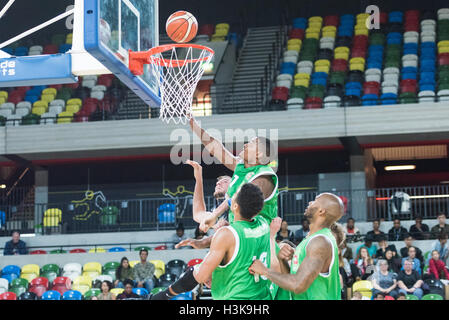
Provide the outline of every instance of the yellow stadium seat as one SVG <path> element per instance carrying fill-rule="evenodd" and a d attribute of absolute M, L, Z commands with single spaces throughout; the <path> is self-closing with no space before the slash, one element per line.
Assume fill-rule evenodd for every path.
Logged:
<path fill-rule="evenodd" d="M 51 94 L 42 94 L 41 99 L 43 101 L 48 103 L 46 104 L 48 104 L 55 99 L 55 95 Z"/>
<path fill-rule="evenodd" d="M 322 38 L 336 38 L 336 32 L 334 31 L 327 31 L 322 33 Z"/>
<path fill-rule="evenodd" d="M 228 35 L 228 30 L 226 29 L 216 29 L 214 34 L 211 36 L 220 37 L 224 37 Z"/>
<path fill-rule="evenodd" d="M 40 116 L 48 111 L 47 110 L 45 107 L 33 107 L 32 109 L 32 113 Z"/>
<path fill-rule="evenodd" d="M 339 46 L 341 47 L 336 47 L 334 51 L 335 53 L 339 53 L 343 52 L 345 53 L 349 53 L 349 48 L 347 47 Z"/>
<path fill-rule="evenodd" d="M 316 33 L 307 33 L 305 36 L 306 39 L 319 39 L 320 37 L 320 33 L 318 32 L 314 32 Z"/>
<path fill-rule="evenodd" d="M 6 91 L 0 91 L 0 97 L 4 98 L 6 101 L 8 98 L 8 92 Z"/>
<path fill-rule="evenodd" d="M 154 264 L 156 269 L 155 270 L 155 277 L 159 279 L 161 275 L 165 274 L 165 263 L 161 260 L 150 260 L 149 262 Z"/>
<path fill-rule="evenodd" d="M 132 260 L 134 261 L 129 261 L 129 265 L 132 267 L 134 267 L 137 263 L 141 263 L 140 262 L 139 260 Z"/>
<path fill-rule="evenodd" d="M 81 107 L 78 105 L 72 104 L 70 104 L 66 106 L 66 112 L 70 112 L 70 113 L 74 114 L 80 111 Z"/>
<path fill-rule="evenodd" d="M 366 280 L 362 280 L 354 283 L 352 288 L 352 292 L 359 292 L 364 296 L 368 298 L 371 298 L 372 294 L 372 285 L 371 281 Z"/>
<path fill-rule="evenodd" d="M 228 29 L 230 29 L 230 25 L 227 23 L 220 23 L 215 26 L 216 29 L 222 29 L 222 28 L 230 30 Z"/>
<path fill-rule="evenodd" d="M 323 66 L 316 66 L 315 68 L 315 72 L 323 72 L 328 74 L 330 70 L 330 66 L 325 66 L 325 65 Z"/>
<path fill-rule="evenodd" d="M 349 53 L 341 52 L 336 53 L 338 52 L 336 52 L 334 56 L 335 59 L 341 59 L 348 60 L 349 58 Z"/>
<path fill-rule="evenodd" d="M 33 107 L 45 107 L 47 110 L 48 106 L 48 102 L 41 100 L 39 100 L 33 103 Z"/>
<path fill-rule="evenodd" d="M 92 286 L 92 278 L 88 276 L 83 275 L 75 278 L 73 282 L 72 290 L 76 290 L 81 292 L 84 295 Z"/>
<path fill-rule="evenodd" d="M 22 273 L 20 276 L 20 278 L 26 279 L 29 283 L 34 279 L 40 276 L 34 273 Z"/>
<path fill-rule="evenodd" d="M 296 74 L 295 74 L 294 78 L 295 80 L 300 79 L 305 79 L 309 80 L 311 76 L 309 75 L 311 74 L 303 73 L 298 73 Z"/>
<path fill-rule="evenodd" d="M 309 86 L 309 79 L 298 79 L 294 81 L 294 85 L 295 87 L 299 86 L 303 86 L 308 88 Z"/>
<path fill-rule="evenodd" d="M 349 62 L 351 64 L 365 64 L 365 59 L 362 57 L 353 57 L 355 58 L 351 58 Z"/>
<path fill-rule="evenodd" d="M 439 47 L 438 49 L 438 53 L 440 54 L 445 53 L 449 53 L 449 46 L 447 47 Z"/>
<path fill-rule="evenodd" d="M 288 50 L 299 52 L 301 49 L 301 45 L 289 45 L 287 46 L 287 50 Z"/>
<path fill-rule="evenodd" d="M 103 248 L 99 247 L 95 248 L 93 248 L 88 251 L 88 253 L 102 253 L 107 252 L 107 250 Z"/>
<path fill-rule="evenodd" d="M 359 19 L 365 19 L 369 17 L 371 15 L 367 13 L 360 13 L 356 15 L 356 18 Z"/>
<path fill-rule="evenodd" d="M 303 42 L 299 39 L 290 39 L 287 41 L 287 45 L 301 45 L 302 43 Z"/>
<path fill-rule="evenodd" d="M 443 40 L 438 42 L 438 47 L 442 47 L 449 46 L 449 40 Z"/>
<path fill-rule="evenodd" d="M 312 26 L 308 25 L 310 26 L 305 30 L 306 35 L 308 33 L 314 33 L 319 32 L 317 33 L 321 32 L 321 27 L 318 25 L 310 25 Z"/>
<path fill-rule="evenodd" d="M 58 226 L 61 221 L 62 217 L 62 212 L 60 209 L 56 208 L 50 208 L 52 209 L 47 209 L 44 214 L 44 220 L 43 218 L 44 227 L 54 227 Z"/>
<path fill-rule="evenodd" d="M 100 275 L 101 275 L 102 271 L 102 266 L 100 263 L 96 262 L 90 262 L 83 265 L 83 276 L 88 276 L 92 279 L 94 279 Z"/>
<path fill-rule="evenodd" d="M 78 98 L 73 98 L 69 99 L 66 103 L 66 105 L 70 105 L 72 104 L 82 106 L 82 100 Z"/>
<path fill-rule="evenodd" d="M 351 64 L 349 68 L 352 71 L 357 71 L 355 70 L 361 71 L 365 71 L 365 65 L 363 64 Z"/>
<path fill-rule="evenodd" d="M 40 270 L 39 265 L 35 264 L 27 264 L 22 267 L 21 272 L 20 278 L 26 279 L 29 283 L 34 279 L 40 276 Z"/>
<path fill-rule="evenodd" d="M 54 88 L 47 88 L 43 90 L 42 93 L 43 94 L 51 94 L 55 96 L 57 95 L 57 90 Z"/>
<path fill-rule="evenodd" d="M 0 97 L 0 107 L 1 105 L 2 104 L 6 102 L 6 100 L 4 97 Z"/>
<path fill-rule="evenodd" d="M 58 114 L 57 122 L 58 124 L 67 123 L 71 123 L 73 120 L 73 113 L 64 111 Z"/>
<path fill-rule="evenodd" d="M 318 22 L 322 23 L 323 19 L 321 16 L 312 16 L 314 17 L 310 17 L 308 20 L 309 24 L 314 22 Z"/>
<path fill-rule="evenodd" d="M 212 36 L 211 40 L 212 42 L 216 42 L 225 41 L 226 39 L 226 37 L 222 36 Z"/>
<path fill-rule="evenodd" d="M 315 66 L 330 66 L 331 62 L 330 61 L 325 59 L 320 59 L 322 60 L 316 60 L 315 62 Z"/>
<path fill-rule="evenodd" d="M 338 29 L 334 26 L 326 26 L 322 28 L 322 31 L 325 32 L 331 31 L 332 32 L 336 32 L 337 30 Z"/>
<path fill-rule="evenodd" d="M 369 33 L 368 29 L 356 29 L 358 30 L 354 30 L 356 31 L 354 32 L 356 36 L 363 35 L 368 36 L 369 34 Z"/>
<path fill-rule="evenodd" d="M 124 289 L 125 288 L 114 288 L 110 290 L 110 292 L 116 295 L 118 295 L 122 293 L 123 293 Z"/>

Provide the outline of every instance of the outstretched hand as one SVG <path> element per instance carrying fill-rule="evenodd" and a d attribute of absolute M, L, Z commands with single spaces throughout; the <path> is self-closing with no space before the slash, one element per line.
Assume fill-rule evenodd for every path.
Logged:
<path fill-rule="evenodd" d="M 186 163 L 187 164 L 193 167 L 194 171 L 194 176 L 196 180 L 200 179 L 202 176 L 202 167 L 198 162 L 191 160 L 187 160 Z"/>
<path fill-rule="evenodd" d="M 216 223 L 217 222 L 217 218 L 215 216 L 211 215 L 210 216 L 202 220 L 200 224 L 199 228 L 202 232 L 207 233 L 209 229 L 213 227 Z"/>
<path fill-rule="evenodd" d="M 199 249 L 198 244 L 195 239 L 189 239 L 191 238 L 183 240 L 182 241 L 175 245 L 175 249 L 177 249 L 181 247 L 190 246 L 194 248 L 195 249 Z"/>

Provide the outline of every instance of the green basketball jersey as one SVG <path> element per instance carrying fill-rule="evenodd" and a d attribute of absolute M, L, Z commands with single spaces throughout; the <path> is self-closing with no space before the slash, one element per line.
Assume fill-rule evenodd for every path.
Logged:
<path fill-rule="evenodd" d="M 296 274 L 297 271 L 300 265 L 306 256 L 306 248 L 311 239 L 317 236 L 324 236 L 331 242 L 333 249 L 333 257 L 327 274 L 320 274 L 305 292 L 298 294 L 292 294 L 293 300 L 341 300 L 341 287 L 339 273 L 338 249 L 335 238 L 329 228 L 325 228 L 319 231 L 318 231 L 311 235 L 309 234 L 298 246 L 295 251 L 292 262 L 291 270 L 291 274 Z"/>
<path fill-rule="evenodd" d="M 262 165 L 245 168 L 244 163 L 240 162 L 236 167 L 230 184 L 227 191 L 227 196 L 230 200 L 234 195 L 240 188 L 243 184 L 251 182 L 258 177 L 264 175 L 268 175 L 272 178 L 275 188 L 272 193 L 265 201 L 264 206 L 260 214 L 267 219 L 270 224 L 271 220 L 278 216 L 278 207 L 277 203 L 278 193 L 278 178 L 276 174 L 270 166 L 266 165 Z M 234 219 L 234 215 L 230 209 L 229 214 L 229 222 L 232 223 Z"/>
<path fill-rule="evenodd" d="M 228 227 L 233 233 L 235 238 L 236 244 L 234 253 L 229 263 L 224 266 L 218 266 L 212 274 L 212 285 L 211 292 L 214 300 L 271 300 L 268 280 L 260 276 L 258 282 L 255 281 L 255 276 L 250 274 L 248 270 L 254 260 L 258 259 L 263 263 L 268 266 L 270 265 L 270 231 L 269 226 L 265 219 L 256 217 L 252 222 L 242 221 L 235 221 Z"/>

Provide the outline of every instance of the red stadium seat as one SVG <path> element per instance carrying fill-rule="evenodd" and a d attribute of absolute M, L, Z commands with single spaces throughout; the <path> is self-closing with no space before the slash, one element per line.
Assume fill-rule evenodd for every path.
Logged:
<path fill-rule="evenodd" d="M 380 24 L 387 24 L 388 22 L 388 13 L 386 12 L 380 12 Z"/>
<path fill-rule="evenodd" d="M 305 30 L 303 29 L 295 28 L 297 29 L 292 29 L 289 33 L 289 39 L 298 39 L 303 40 L 305 35 Z"/>
<path fill-rule="evenodd" d="M 104 85 L 106 87 L 110 87 L 112 85 L 113 77 L 111 77 L 108 75 L 102 75 L 98 77 L 97 81 L 97 85 Z"/>
<path fill-rule="evenodd" d="M 154 250 L 166 250 L 167 248 L 167 246 L 165 245 L 161 245 L 156 247 L 155 246 Z"/>
<path fill-rule="evenodd" d="M 440 66 L 443 65 L 449 65 L 449 53 L 442 53 L 438 55 L 438 62 Z"/>
<path fill-rule="evenodd" d="M 86 110 L 82 109 L 84 110 L 80 110 L 78 113 L 74 114 L 74 118 L 73 121 L 76 122 L 89 122 L 89 117 L 90 113 Z"/>
<path fill-rule="evenodd" d="M 63 88 L 64 85 L 62 84 L 56 84 L 52 85 L 49 85 L 49 88 L 55 88 L 57 90 L 61 90 L 59 89 Z"/>
<path fill-rule="evenodd" d="M 333 72 L 346 71 L 348 67 L 348 61 L 344 59 L 334 59 L 332 63 L 332 64 L 331 68 Z"/>
<path fill-rule="evenodd" d="M 199 264 L 204 260 L 201 259 L 194 259 L 190 260 L 187 264 L 188 268 L 189 267 Z"/>
<path fill-rule="evenodd" d="M 32 251 L 28 254 L 47 254 L 47 251 L 43 250 L 35 250 L 33 251 Z"/>
<path fill-rule="evenodd" d="M 0 294 L 0 300 L 17 300 L 17 297 L 15 293 L 11 292 L 6 292 L 2 294 Z"/>
<path fill-rule="evenodd" d="M 65 293 L 63 292 L 69 291 L 71 288 L 71 279 L 68 277 L 59 277 L 55 278 L 52 284 L 52 290 L 58 291 L 61 295 Z"/>
<path fill-rule="evenodd" d="M 76 248 L 77 249 L 73 249 L 68 252 L 70 253 L 84 253 L 88 252 L 84 249 Z"/>
<path fill-rule="evenodd" d="M 76 83 L 64 84 L 64 87 L 67 87 L 73 89 L 77 89 L 80 85 L 79 81 L 78 83 L 77 81 Z"/>
<path fill-rule="evenodd" d="M 326 26 L 333 26 L 338 27 L 339 23 L 339 16 L 335 15 L 331 15 L 329 16 L 325 16 L 323 20 L 323 25 Z"/>
<path fill-rule="evenodd" d="M 41 297 L 43 293 L 47 291 L 49 286 L 49 282 L 47 278 L 43 277 L 40 277 L 33 279 L 30 284 L 29 290 L 27 291 L 35 293 L 39 298 Z"/>
<path fill-rule="evenodd" d="M 318 109 L 322 108 L 322 104 L 323 102 L 321 98 L 315 97 L 310 97 L 306 99 L 305 104 L 303 108 L 304 109 Z"/>
<path fill-rule="evenodd" d="M 59 51 L 59 49 L 57 45 L 49 44 L 50 45 L 46 45 L 43 50 L 43 54 L 57 54 Z"/>
<path fill-rule="evenodd" d="M 272 96 L 272 100 L 280 100 L 285 102 L 288 100 L 289 90 L 287 87 L 276 87 L 273 89 Z"/>
<path fill-rule="evenodd" d="M 208 24 L 200 26 L 198 33 L 200 35 L 207 35 L 212 36 L 214 34 L 215 30 L 215 26 L 211 24 Z"/>
<path fill-rule="evenodd" d="M 388 296 L 385 296 L 384 300 L 396 300 L 392 297 L 387 295 Z"/>

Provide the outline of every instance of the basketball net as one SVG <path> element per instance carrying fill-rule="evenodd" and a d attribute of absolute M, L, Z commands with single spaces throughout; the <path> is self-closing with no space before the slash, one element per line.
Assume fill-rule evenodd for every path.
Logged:
<path fill-rule="evenodd" d="M 171 44 L 153 48 L 146 52 L 129 52 L 129 68 L 134 75 L 143 75 L 143 64 L 149 64 L 150 74 L 158 79 L 161 96 L 160 119 L 168 123 L 173 120 L 175 124 L 181 123 L 185 124 L 192 118 L 192 103 L 195 90 L 204 72 L 204 65 L 210 62 L 214 54 L 213 50 L 204 46 L 193 44 Z"/>

